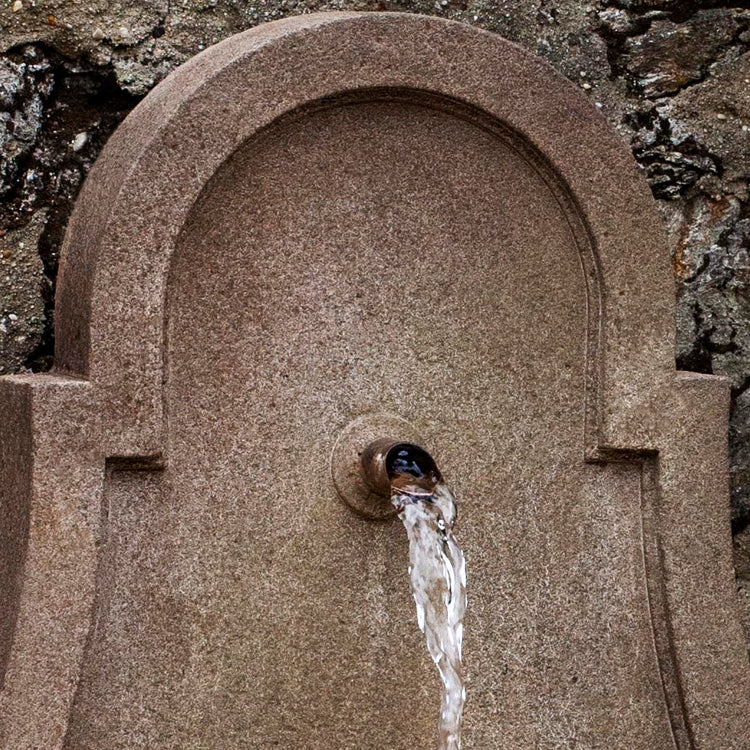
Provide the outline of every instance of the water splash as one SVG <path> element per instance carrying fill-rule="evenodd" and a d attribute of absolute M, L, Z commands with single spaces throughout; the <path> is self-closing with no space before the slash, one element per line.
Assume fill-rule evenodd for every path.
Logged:
<path fill-rule="evenodd" d="M 427 495 L 421 487 L 405 482 L 393 481 L 392 486 L 392 500 L 406 529 L 410 543 L 409 570 L 412 590 L 417 609 L 418 624 L 425 636 L 427 648 L 439 671 L 443 684 L 439 730 L 438 750 L 458 750 L 461 746 L 460 732 L 462 713 L 466 695 L 462 666 L 463 619 L 466 607 L 466 573 L 464 556 L 452 532 L 456 514 L 456 507 L 452 494 L 444 484 L 439 484 Z"/>

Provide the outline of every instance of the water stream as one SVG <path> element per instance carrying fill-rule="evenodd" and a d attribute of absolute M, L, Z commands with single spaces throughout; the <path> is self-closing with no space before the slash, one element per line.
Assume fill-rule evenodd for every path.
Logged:
<path fill-rule="evenodd" d="M 438 750 L 458 750 L 461 746 L 460 732 L 462 713 L 466 694 L 462 666 L 463 619 L 466 607 L 466 573 L 464 556 L 452 532 L 456 514 L 456 506 L 450 490 L 440 482 L 429 495 L 416 485 L 394 481 L 392 485 L 392 500 L 406 529 L 410 544 L 409 571 L 413 595 L 416 603 L 418 624 L 425 636 L 427 648 L 439 671 L 443 686 L 439 727 Z"/>

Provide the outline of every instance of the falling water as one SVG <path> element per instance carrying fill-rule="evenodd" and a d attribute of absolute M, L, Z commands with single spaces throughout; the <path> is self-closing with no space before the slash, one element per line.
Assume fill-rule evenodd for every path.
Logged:
<path fill-rule="evenodd" d="M 429 495 L 421 487 L 395 481 L 392 484 L 392 500 L 407 531 L 410 544 L 410 559 L 409 570 L 413 595 L 416 603 L 418 623 L 425 637 L 428 650 L 439 671 L 443 683 L 438 750 L 457 750 L 461 747 L 460 730 L 465 693 L 461 656 L 462 652 L 463 620 L 466 604 L 466 576 L 464 556 L 451 531 L 456 515 L 456 508 L 452 494 L 444 484 L 438 484 Z"/>

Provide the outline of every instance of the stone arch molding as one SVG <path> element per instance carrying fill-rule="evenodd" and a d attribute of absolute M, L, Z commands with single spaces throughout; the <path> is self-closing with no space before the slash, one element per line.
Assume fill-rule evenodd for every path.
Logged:
<path fill-rule="evenodd" d="M 86 747 L 87 658 L 96 652 L 110 514 L 109 477 L 118 472 L 160 473 L 169 462 L 167 334 L 174 254 L 211 183 L 246 145 L 284 122 L 357 104 L 404 102 L 458 118 L 500 139 L 534 173 L 556 202 L 579 257 L 585 325 L 577 444 L 581 462 L 638 474 L 638 492 L 625 504 L 637 522 L 625 543 L 642 589 L 641 615 L 649 621 L 637 648 L 651 654 L 651 670 L 642 677 L 659 699 L 642 698 L 655 718 L 580 719 L 583 742 L 591 746 L 605 739 L 619 747 L 744 748 L 744 718 L 750 711 L 750 676 L 734 605 L 727 512 L 726 447 L 728 388 L 724 379 L 674 371 L 673 290 L 668 255 L 650 195 L 628 152 L 584 95 L 535 57 L 495 35 L 433 18 L 395 14 L 328 13 L 284 19 L 237 35 L 191 59 L 155 89 L 113 135 L 82 189 L 66 236 L 56 304 L 56 366 L 53 374 L 10 376 L 0 380 L 2 480 L 4 524 L 2 584 L 7 603 L 0 626 L 3 671 L 0 740 L 6 749 Z M 565 717 L 552 717 L 533 725 L 539 747 L 551 747 L 549 736 Z M 485 727 L 481 715 L 467 741 L 502 730 L 500 719 Z M 633 703 L 633 695 L 622 694 L 613 705 Z M 554 277 L 555 267 L 533 270 Z"/>

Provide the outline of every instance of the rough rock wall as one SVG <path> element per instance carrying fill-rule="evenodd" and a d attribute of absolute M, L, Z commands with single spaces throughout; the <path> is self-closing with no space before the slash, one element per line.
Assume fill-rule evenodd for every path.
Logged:
<path fill-rule="evenodd" d="M 59 249 L 72 203 L 84 177 L 110 133 L 147 92 L 172 69 L 202 49 L 248 27 L 287 15 L 333 9 L 411 11 L 450 18 L 495 31 L 544 57 L 585 91 L 630 145 L 657 198 L 671 245 L 677 296 L 677 361 L 680 368 L 727 375 L 733 386 L 732 440 L 732 515 L 739 594 L 750 605 L 750 221 L 750 1 L 652 0 L 440 0 L 149 0 L 3 0 L 0 27 L 0 373 L 47 369 L 52 365 L 54 288 Z"/>

